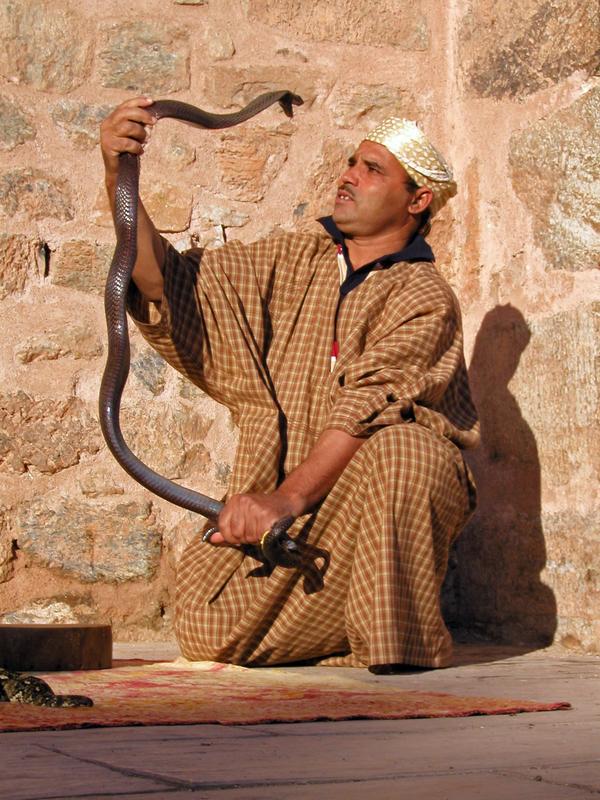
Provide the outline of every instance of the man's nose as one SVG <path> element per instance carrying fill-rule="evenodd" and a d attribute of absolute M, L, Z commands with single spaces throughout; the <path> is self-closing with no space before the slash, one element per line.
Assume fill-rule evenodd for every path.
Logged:
<path fill-rule="evenodd" d="M 357 165 L 348 165 L 342 174 L 340 179 L 340 183 L 348 183 L 356 185 L 358 181 L 358 174 Z"/>

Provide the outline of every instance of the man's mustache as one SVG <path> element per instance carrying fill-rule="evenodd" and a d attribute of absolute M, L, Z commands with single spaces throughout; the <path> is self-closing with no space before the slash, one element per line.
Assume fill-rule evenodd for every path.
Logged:
<path fill-rule="evenodd" d="M 338 185 L 338 192 L 343 192 L 347 194 L 354 200 L 355 196 L 353 189 L 350 185 L 346 183 L 341 183 L 343 184 Z"/>

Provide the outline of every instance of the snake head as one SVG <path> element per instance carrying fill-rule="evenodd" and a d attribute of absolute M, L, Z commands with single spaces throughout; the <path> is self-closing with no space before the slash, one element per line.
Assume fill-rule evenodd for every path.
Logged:
<path fill-rule="evenodd" d="M 302 563 L 302 554 L 299 546 L 287 533 L 288 528 L 294 523 L 294 517 L 286 517 L 275 524 L 261 542 L 262 553 L 271 566 L 281 566 L 291 568 L 298 568 Z"/>
<path fill-rule="evenodd" d="M 292 93 L 292 92 L 288 92 L 278 101 L 284 112 L 289 118 L 293 118 L 293 106 L 299 106 L 304 103 L 303 99 L 298 95 Z"/>

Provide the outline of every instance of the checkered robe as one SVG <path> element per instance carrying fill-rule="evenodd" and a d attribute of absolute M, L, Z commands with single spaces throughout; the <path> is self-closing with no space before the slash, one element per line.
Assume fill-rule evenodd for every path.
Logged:
<path fill-rule="evenodd" d="M 241 434 L 228 494 L 271 491 L 305 458 L 324 428 L 340 429 L 365 441 L 326 498 L 312 512 L 297 519 L 289 533 L 307 545 L 305 569 L 269 568 L 258 556 L 193 540 L 178 566 L 176 630 L 183 655 L 190 659 L 261 665 L 320 659 L 322 663 L 361 666 L 398 663 L 437 668 L 449 664 L 452 643 L 440 612 L 440 589 L 446 571 L 449 546 L 474 508 L 474 488 L 460 450 L 478 444 L 477 417 L 469 393 L 458 304 L 450 288 L 431 262 L 402 262 L 374 272 L 341 301 L 336 245 L 323 230 L 317 233 L 285 234 L 247 245 L 234 241 L 217 250 L 180 255 L 169 245 L 164 271 L 164 295 L 160 304 L 147 303 L 134 288 L 130 294 L 130 312 L 146 339 L 167 361 L 217 401 L 229 407 Z M 335 324 L 340 353 L 333 372 L 329 365 Z"/>

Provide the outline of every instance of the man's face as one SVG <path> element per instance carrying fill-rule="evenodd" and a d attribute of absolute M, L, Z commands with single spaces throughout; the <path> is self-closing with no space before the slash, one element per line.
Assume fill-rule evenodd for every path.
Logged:
<path fill-rule="evenodd" d="M 423 191 L 415 189 L 408 174 L 395 157 L 383 146 L 365 139 L 349 159 L 347 167 L 339 179 L 333 214 L 333 218 L 339 229 L 348 236 L 375 236 L 395 232 L 411 222 L 411 214 L 415 213 L 415 195 Z"/>

